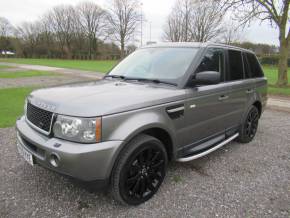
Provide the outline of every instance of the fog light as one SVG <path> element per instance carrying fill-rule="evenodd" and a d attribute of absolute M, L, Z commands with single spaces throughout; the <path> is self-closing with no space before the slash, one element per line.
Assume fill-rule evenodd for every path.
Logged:
<path fill-rule="evenodd" d="M 59 165 L 60 160 L 58 156 L 55 154 L 51 154 L 49 160 L 50 164 L 54 167 L 58 167 Z"/>

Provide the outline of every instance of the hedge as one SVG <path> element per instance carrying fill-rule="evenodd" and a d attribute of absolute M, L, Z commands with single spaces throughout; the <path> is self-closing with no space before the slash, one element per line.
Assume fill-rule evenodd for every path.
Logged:
<path fill-rule="evenodd" d="M 261 64 L 272 65 L 278 65 L 279 60 L 279 56 L 277 55 L 273 55 L 269 56 L 265 56 L 259 57 L 259 60 Z M 288 58 L 288 66 L 290 66 L 290 58 Z"/>

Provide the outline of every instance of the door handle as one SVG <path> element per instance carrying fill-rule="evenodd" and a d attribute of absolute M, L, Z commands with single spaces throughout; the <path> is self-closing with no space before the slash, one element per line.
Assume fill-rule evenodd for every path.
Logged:
<path fill-rule="evenodd" d="M 167 109 L 168 114 L 169 113 L 173 113 L 180 112 L 184 111 L 184 106 L 178 106 L 180 107 L 170 108 L 172 109 Z"/>
<path fill-rule="evenodd" d="M 246 92 L 248 94 L 250 94 L 254 92 L 254 90 L 252 89 L 247 89 Z"/>
<path fill-rule="evenodd" d="M 220 101 L 228 99 L 230 97 L 227 95 L 222 95 L 217 99 Z"/>

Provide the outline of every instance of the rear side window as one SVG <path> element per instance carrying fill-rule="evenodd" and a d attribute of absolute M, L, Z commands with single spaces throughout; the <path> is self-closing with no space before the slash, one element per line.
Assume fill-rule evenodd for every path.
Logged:
<path fill-rule="evenodd" d="M 243 59 L 244 68 L 245 78 L 251 78 L 251 71 L 247 58 L 246 53 L 242 53 Z"/>
<path fill-rule="evenodd" d="M 242 54 L 240 51 L 232 50 L 228 50 L 228 52 L 229 68 L 228 66 L 229 71 L 227 80 L 230 81 L 243 79 L 244 78 L 243 67 Z"/>
<path fill-rule="evenodd" d="M 220 72 L 221 75 L 223 75 L 224 69 L 224 50 L 219 48 L 211 48 L 207 50 L 203 58 L 196 71 L 196 73 L 207 71 L 213 71 Z"/>
<path fill-rule="evenodd" d="M 257 59 L 255 55 L 251 53 L 246 53 L 246 55 L 249 66 L 251 72 L 251 76 L 254 78 L 259 77 L 263 77 L 263 72 Z"/>

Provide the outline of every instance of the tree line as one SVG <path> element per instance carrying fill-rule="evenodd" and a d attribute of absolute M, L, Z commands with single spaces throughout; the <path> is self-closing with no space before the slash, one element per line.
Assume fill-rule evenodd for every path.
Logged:
<path fill-rule="evenodd" d="M 18 57 L 38 57 L 90 59 L 122 58 L 127 54 L 136 49 L 134 36 L 138 33 L 138 27 L 143 16 L 140 12 L 140 0 L 110 0 L 108 8 L 103 8 L 95 3 L 89 2 L 81 3 L 75 7 L 68 5 L 60 5 L 49 10 L 36 22 L 24 23 L 14 28 L 6 18 L 0 18 L 0 50 L 10 50 L 15 51 Z M 277 85 L 285 87 L 288 83 L 287 71 L 288 67 L 287 63 L 290 48 L 289 7 L 290 0 L 177 0 L 164 25 L 162 37 L 164 41 L 181 42 L 198 42 L 215 41 L 230 44 L 238 44 L 243 35 L 240 30 L 254 21 L 266 22 L 279 32 L 278 67 L 278 78 Z"/>
<path fill-rule="evenodd" d="M 110 4 L 110 8 L 105 9 L 93 2 L 83 2 L 74 7 L 70 5 L 63 5 L 57 6 L 49 10 L 35 22 L 25 22 L 16 27 L 12 26 L 10 22 L 5 18 L 0 18 L 0 50 L 5 51 L 15 51 L 17 57 L 25 57 L 29 58 L 33 57 L 79 59 L 118 59 L 126 55 L 126 52 L 136 49 L 133 43 L 133 35 L 137 28 L 140 15 L 137 13 L 138 1 L 134 0 L 112 0 Z"/>

